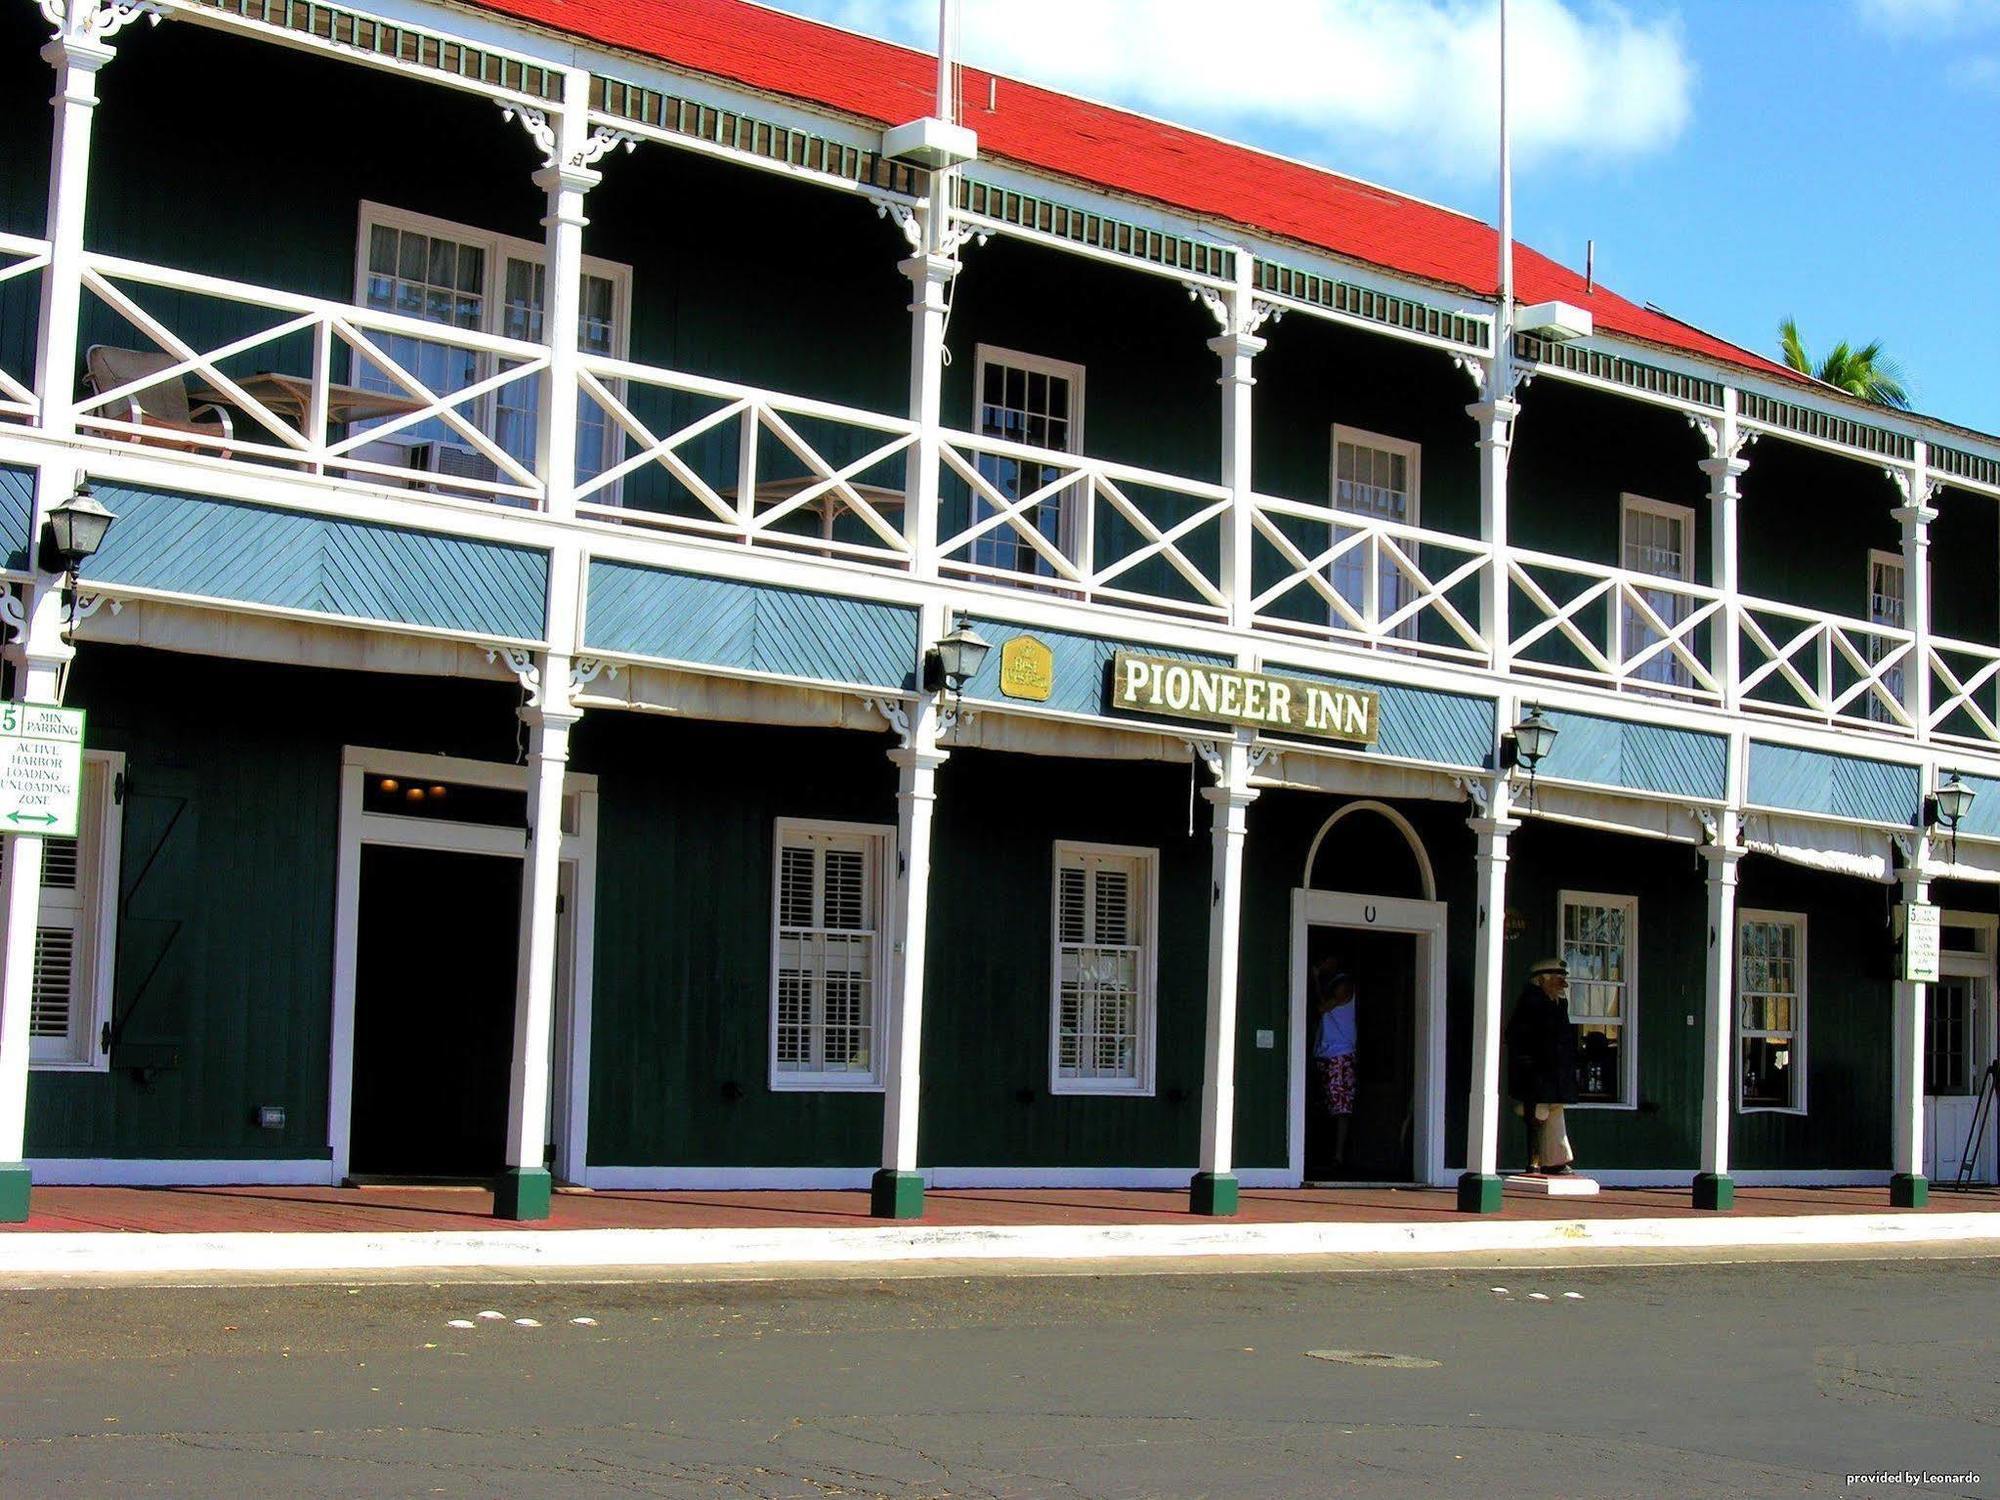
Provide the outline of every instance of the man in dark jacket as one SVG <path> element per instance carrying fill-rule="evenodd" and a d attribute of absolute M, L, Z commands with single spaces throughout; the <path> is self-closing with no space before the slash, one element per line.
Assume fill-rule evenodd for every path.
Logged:
<path fill-rule="evenodd" d="M 1563 1106 L 1576 1100 L 1577 1034 L 1567 1006 L 1568 972 L 1565 960 L 1552 958 L 1536 962 L 1514 1009 L 1506 1031 L 1509 1091 L 1528 1129 L 1531 1173 L 1570 1174 L 1573 1158 L 1564 1126 Z"/>

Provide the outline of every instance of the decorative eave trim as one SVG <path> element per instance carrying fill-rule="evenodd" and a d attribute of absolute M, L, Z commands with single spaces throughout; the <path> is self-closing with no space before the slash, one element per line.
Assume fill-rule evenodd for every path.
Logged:
<path fill-rule="evenodd" d="M 1429 305 L 1413 297 L 1384 291 L 1258 257 L 1253 278 L 1258 289 L 1341 314 L 1346 317 L 1451 343 L 1482 355 L 1492 350 L 1493 320 Z"/>
<path fill-rule="evenodd" d="M 1000 226 L 1010 226 L 1153 265 L 1227 282 L 1235 276 L 1236 250 L 1134 223 L 1109 215 L 1064 204 L 1048 198 L 960 176 L 957 187 L 957 209 Z"/>
<path fill-rule="evenodd" d="M 1739 393 L 1739 415 L 1743 420 L 1780 432 L 1789 432 L 1864 453 L 1905 462 L 1915 460 L 1915 441 L 1911 436 L 1834 413 L 1814 409 L 1744 389 Z"/>
<path fill-rule="evenodd" d="M 1516 335 L 1515 355 L 1538 370 L 1559 376 L 1573 375 L 1677 402 L 1684 402 L 1716 410 L 1723 408 L 1723 382 L 1665 368 L 1579 343 L 1569 344 L 1548 341 L 1529 335 Z"/>
<path fill-rule="evenodd" d="M 1929 449 L 1930 468 L 1937 474 L 1992 489 L 2000 489 L 2000 460 L 1947 446 L 1934 444 Z"/>

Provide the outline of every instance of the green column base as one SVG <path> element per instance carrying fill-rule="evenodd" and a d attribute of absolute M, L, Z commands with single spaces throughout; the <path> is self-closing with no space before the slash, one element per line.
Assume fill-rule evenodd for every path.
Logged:
<path fill-rule="evenodd" d="M 1702 1210 L 1727 1211 L 1733 1208 L 1735 1196 L 1733 1179 L 1725 1174 L 1699 1173 L 1694 1180 L 1692 1191 L 1693 1207 Z"/>
<path fill-rule="evenodd" d="M 902 1220 L 922 1218 L 924 1211 L 924 1180 L 919 1173 L 898 1171 L 885 1168 L 877 1171 L 871 1180 L 870 1203 L 871 1217 Z"/>
<path fill-rule="evenodd" d="M 1929 1184 L 1927 1179 L 1921 1175 L 1899 1173 L 1892 1176 L 1890 1184 L 1890 1197 L 1892 1206 L 1900 1208 L 1921 1208 L 1926 1206 L 1929 1200 Z"/>
<path fill-rule="evenodd" d="M 1238 1181 L 1233 1175 L 1199 1172 L 1191 1179 L 1190 1194 L 1190 1211 L 1195 1214 L 1209 1216 L 1233 1216 L 1238 1211 L 1239 1193 Z"/>
<path fill-rule="evenodd" d="M 22 1164 L 0 1164 L 0 1223 L 21 1223 L 28 1219 L 30 1212 L 30 1169 Z"/>
<path fill-rule="evenodd" d="M 1457 1208 L 1459 1212 L 1484 1214 L 1500 1212 L 1503 1201 L 1504 1180 L 1499 1176 L 1467 1172 L 1459 1178 L 1457 1188 Z"/>
<path fill-rule="evenodd" d="M 548 1170 L 511 1168 L 494 1181 L 494 1214 L 496 1218 L 519 1221 L 547 1220 L 551 1214 L 552 1180 Z"/>

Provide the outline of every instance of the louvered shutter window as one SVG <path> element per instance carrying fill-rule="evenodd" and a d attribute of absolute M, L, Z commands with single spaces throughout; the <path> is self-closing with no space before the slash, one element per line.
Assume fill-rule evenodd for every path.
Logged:
<path fill-rule="evenodd" d="M 108 1016 L 109 978 L 99 954 L 110 954 L 110 924 L 114 921 L 115 845 L 119 823 L 111 795 L 113 766 L 108 757 L 86 756 L 77 837 L 43 840 L 43 870 L 30 1002 L 31 1063 L 39 1067 L 92 1067 L 102 1059 L 97 1034 Z"/>
<path fill-rule="evenodd" d="M 1147 1087 L 1146 1060 L 1150 1047 L 1152 1005 L 1148 921 L 1151 861 L 1149 853 L 1113 853 L 1058 846 L 1056 876 L 1055 1086 L 1135 1091 Z"/>
<path fill-rule="evenodd" d="M 876 1081 L 879 984 L 879 904 L 880 836 L 780 826 L 777 881 L 777 952 L 774 1005 L 774 1064 L 780 1078 L 866 1085 Z"/>

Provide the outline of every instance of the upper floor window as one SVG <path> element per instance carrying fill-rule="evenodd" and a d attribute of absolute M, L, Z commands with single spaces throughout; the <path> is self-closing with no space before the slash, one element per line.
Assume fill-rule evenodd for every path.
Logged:
<path fill-rule="evenodd" d="M 888 904 L 883 886 L 888 831 L 874 826 L 787 820 L 776 825 L 772 979 L 772 1088 L 879 1088 L 884 993 L 882 915 Z"/>
<path fill-rule="evenodd" d="M 1154 888 L 1157 854 L 1155 850 L 1058 842 L 1055 847 L 1055 934 L 1052 993 L 1052 1092 L 1151 1093 L 1156 949 Z"/>
<path fill-rule="evenodd" d="M 104 1070 L 109 1060 L 100 1038 L 112 1017 L 122 815 L 120 784 L 123 755 L 86 751 L 77 835 L 44 838 L 40 908 L 34 949 L 29 1024 L 31 1065 L 37 1069 Z"/>
<path fill-rule="evenodd" d="M 1806 919 L 1803 914 L 1745 911 L 1738 916 L 1738 1080 L 1740 1109 L 1805 1111 Z"/>
<path fill-rule="evenodd" d="M 1897 631 L 1906 628 L 1904 560 L 1900 554 L 1872 549 L 1868 557 L 1868 620 L 1870 624 Z M 1904 700 L 1904 669 L 1900 663 L 1883 671 L 1881 680 L 1885 691 L 1899 703 Z M 1878 663 L 1900 647 L 1896 643 L 1871 635 L 1867 653 L 1871 666 Z M 1870 693 L 1866 698 L 1868 719 L 1878 722 L 1893 722 L 1893 714 L 1877 695 Z"/>
<path fill-rule="evenodd" d="M 358 300 L 370 308 L 455 328 L 533 342 L 542 340 L 546 291 L 545 246 L 364 201 L 362 208 Z M 584 264 L 579 322 L 580 347 L 586 354 L 623 357 L 631 268 L 588 258 Z M 392 334 L 380 337 L 384 352 L 439 395 L 456 392 L 507 369 L 506 361 L 454 345 Z M 507 454 L 532 469 L 536 452 L 540 374 L 503 384 L 487 396 L 460 409 Z M 577 478 L 594 478 L 616 461 L 616 433 L 599 403 L 580 395 L 577 416 Z M 491 464 L 446 423 L 436 418 L 398 430 L 390 437 L 400 443 L 442 444 L 462 477 L 495 478 Z M 356 385 L 403 392 L 386 374 L 357 359 Z"/>
<path fill-rule="evenodd" d="M 1420 525 L 1420 444 L 1336 424 L 1333 430 L 1332 496 L 1336 510 L 1408 526 Z M 1371 624 L 1392 617 L 1414 598 L 1414 583 L 1389 554 L 1379 554 L 1371 573 L 1368 548 L 1358 544 L 1331 563 L 1331 581 L 1341 598 Z M 1399 622 L 1390 633 L 1411 640 L 1417 635 L 1415 618 Z"/>
<path fill-rule="evenodd" d="M 975 430 L 983 437 L 1064 453 L 1081 452 L 1084 370 L 1083 366 L 980 344 L 977 349 Z M 1046 539 L 1056 553 L 1071 559 L 1079 557 L 1088 496 L 1078 485 L 1056 487 L 1022 513 L 1022 523 Z M 973 540 L 970 558 L 975 565 L 1013 572 L 1055 576 L 1054 564 L 1014 525 L 1002 521 Z M 980 454 L 977 469 L 1004 499 L 1015 501 L 1052 485 L 1062 472 L 1053 466 L 1012 455 Z M 973 525 L 995 514 L 994 506 L 982 495 L 973 494 Z"/>
<path fill-rule="evenodd" d="M 1635 1103 L 1635 1050 L 1632 1044 L 1635 988 L 1636 897 L 1564 891 L 1559 896 L 1561 951 L 1570 973 L 1569 1009 L 1578 1034 L 1578 1103 L 1629 1105 Z"/>
<path fill-rule="evenodd" d="M 1621 560 L 1624 570 L 1686 585 L 1694 580 L 1694 512 L 1691 508 L 1627 494 L 1621 500 Z M 1669 646 L 1661 645 L 1690 615 L 1693 601 L 1687 593 L 1669 588 L 1638 588 L 1638 603 L 1627 601 L 1621 608 L 1622 658 L 1627 660 L 1656 646 L 1660 648 L 1631 674 L 1635 680 L 1684 689 L 1692 683 L 1688 665 Z"/>

